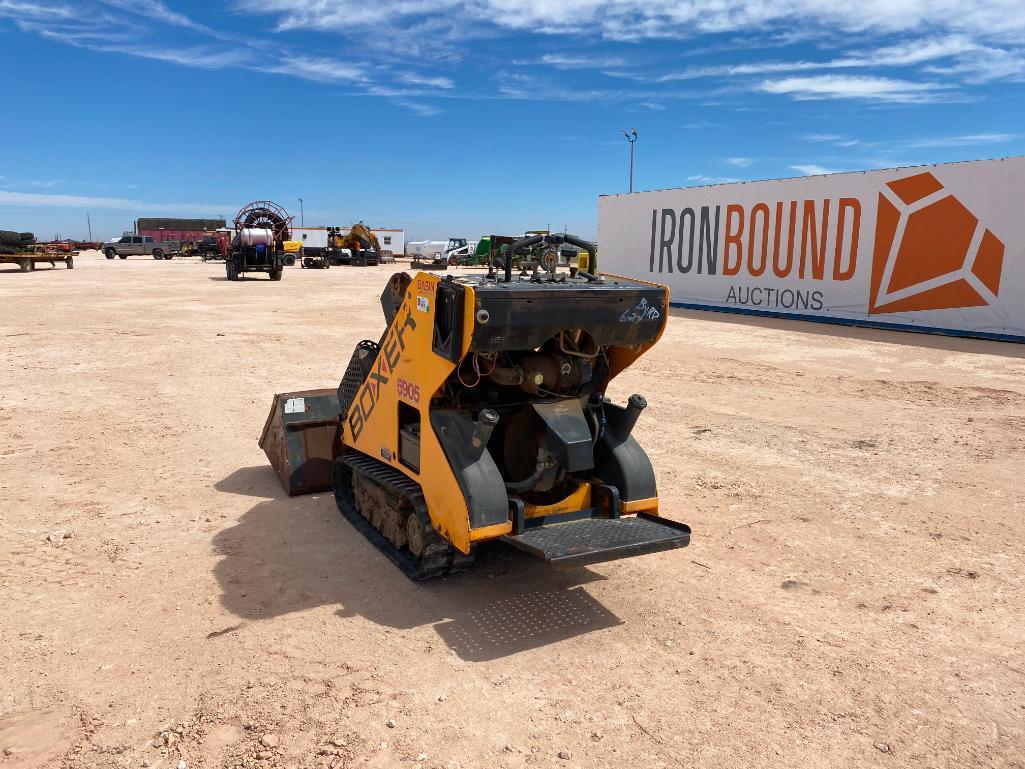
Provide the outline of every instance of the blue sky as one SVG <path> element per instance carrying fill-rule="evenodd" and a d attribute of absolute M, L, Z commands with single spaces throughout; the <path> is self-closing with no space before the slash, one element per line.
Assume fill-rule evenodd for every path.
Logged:
<path fill-rule="evenodd" d="M 298 214 L 298 196 L 304 197 L 306 225 L 348 224 L 357 218 L 375 226 L 404 227 L 410 239 L 517 232 L 548 226 L 594 236 L 598 194 L 626 191 L 629 155 L 621 128 L 638 129 L 635 190 L 1025 154 L 1025 4 L 1019 0 L 568 0 L 284 0 L 0 0 L 1 86 L 7 113 L 0 126 L 0 228 L 84 238 L 88 210 L 96 237 L 121 233 L 137 216 L 227 216 L 250 200 L 269 198 Z"/>

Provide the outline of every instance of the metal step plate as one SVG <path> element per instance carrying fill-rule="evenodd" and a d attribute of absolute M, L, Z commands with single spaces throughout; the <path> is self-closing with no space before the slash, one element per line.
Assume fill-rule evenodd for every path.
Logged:
<path fill-rule="evenodd" d="M 687 525 L 644 513 L 615 519 L 605 518 L 592 518 L 531 528 L 518 535 L 502 536 L 503 541 L 553 564 L 583 565 L 688 546 L 691 531 Z"/>

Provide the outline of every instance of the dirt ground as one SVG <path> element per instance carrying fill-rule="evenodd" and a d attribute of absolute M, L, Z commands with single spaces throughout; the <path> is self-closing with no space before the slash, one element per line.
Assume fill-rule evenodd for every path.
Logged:
<path fill-rule="evenodd" d="M 221 264 L 82 255 L 73 271 L 0 269 L 0 718 L 0 767 L 423 767 L 746 767 L 1025 767 L 1025 539 L 1025 346 L 688 312 L 675 315 L 658 347 L 610 388 L 617 401 L 639 391 L 650 401 L 637 430 L 657 469 L 663 513 L 693 526 L 689 549 L 554 572 L 499 545 L 482 553 L 471 573 L 420 585 L 410 583 L 339 515 L 329 494 L 287 498 L 256 442 L 275 391 L 336 386 L 356 342 L 383 330 L 378 296 L 393 267 L 288 270 L 280 284 L 264 277 L 229 284 Z"/>

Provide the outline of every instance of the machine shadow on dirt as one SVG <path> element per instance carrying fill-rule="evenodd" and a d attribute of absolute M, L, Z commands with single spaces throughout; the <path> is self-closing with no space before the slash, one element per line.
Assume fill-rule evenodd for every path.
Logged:
<path fill-rule="evenodd" d="M 237 524 L 218 533 L 212 541 L 221 558 L 215 569 L 224 607 L 245 621 L 256 621 L 323 606 L 339 605 L 339 618 L 362 616 L 380 625 L 403 631 L 431 624 L 444 642 L 464 661 L 487 661 L 566 640 L 583 634 L 620 625 L 622 621 L 587 592 L 583 586 L 606 578 L 585 567 L 539 568 L 535 558 L 497 542 L 483 549 L 473 570 L 439 580 L 413 584 L 341 517 L 330 492 L 295 498 L 284 495 L 270 466 L 239 469 L 215 485 L 219 491 L 265 498 L 244 514 Z"/>

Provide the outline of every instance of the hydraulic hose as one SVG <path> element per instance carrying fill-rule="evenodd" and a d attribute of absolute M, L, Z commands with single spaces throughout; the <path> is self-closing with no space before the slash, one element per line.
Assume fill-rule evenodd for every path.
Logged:
<path fill-rule="evenodd" d="M 513 386 L 519 386 L 524 380 L 524 375 L 522 369 L 518 367 L 509 367 L 495 366 L 488 377 L 493 381 L 500 385 Z"/>
<path fill-rule="evenodd" d="M 529 477 L 521 481 L 515 482 L 505 482 L 505 487 L 508 492 L 515 493 L 522 493 L 531 490 L 541 479 L 547 467 L 544 460 L 547 452 L 543 446 L 538 450 L 536 467 Z"/>
<path fill-rule="evenodd" d="M 578 273 L 591 282 L 596 281 L 597 267 L 597 249 L 595 244 L 568 234 L 564 235 L 557 234 L 555 235 L 536 235 L 516 241 L 509 246 L 507 251 L 505 269 L 505 282 L 511 282 L 512 276 L 512 263 L 516 253 L 537 243 L 556 244 L 567 243 L 578 247 L 588 253 L 588 270 Z"/>

